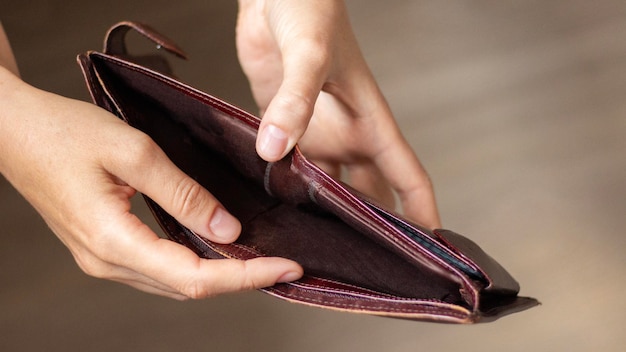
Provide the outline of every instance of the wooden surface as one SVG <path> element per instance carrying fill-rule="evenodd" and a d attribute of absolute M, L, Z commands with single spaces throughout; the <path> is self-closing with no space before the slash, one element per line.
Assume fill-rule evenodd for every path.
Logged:
<path fill-rule="evenodd" d="M 202 301 L 177 302 L 141 293 L 125 286 L 88 277 L 79 270 L 71 256 L 29 205 L 2 178 L 0 186 L 0 345 L 1 351 L 294 351 L 622 351 L 625 344 L 626 304 L 623 295 L 626 288 L 626 11 L 624 1 L 481 1 L 349 0 L 348 5 L 361 46 L 404 131 L 433 178 L 445 226 L 471 237 L 503 264 L 521 282 L 522 294 L 538 297 L 544 305 L 482 326 L 437 325 L 338 313 L 284 303 L 256 292 L 230 295 Z M 190 83 L 252 111 L 254 106 L 235 57 L 233 34 L 236 5 L 235 1 L 126 1 L 94 2 L 31 0 L 0 5 L 0 17 L 13 44 L 24 78 L 34 85 L 71 97 L 87 99 L 74 57 L 79 52 L 100 48 L 103 34 L 110 24 L 125 19 L 146 21 L 178 41 L 193 58 L 189 63 L 177 63 L 179 75 Z M 152 220 L 139 200 L 135 208 L 148 221 Z"/>

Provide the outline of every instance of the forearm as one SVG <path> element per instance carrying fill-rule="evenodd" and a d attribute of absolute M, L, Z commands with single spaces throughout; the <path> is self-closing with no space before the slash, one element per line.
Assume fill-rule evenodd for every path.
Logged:
<path fill-rule="evenodd" d="M 18 126 L 12 123 L 17 119 L 12 115 L 15 110 L 15 105 L 20 103 L 16 98 L 20 93 L 18 92 L 28 86 L 20 79 L 15 59 L 8 40 L 1 23 L 0 24 L 0 106 L 3 106 L 0 110 L 0 174 L 6 175 L 10 161 L 15 150 L 15 143 L 12 141 L 18 132 Z"/>
<path fill-rule="evenodd" d="M 26 84 L 10 70 L 4 66 L 0 66 L 0 106 L 3 106 L 0 110 L 0 173 L 9 179 L 10 166 L 15 160 L 19 153 L 17 149 L 20 144 L 21 135 L 27 122 L 21 120 L 26 117 L 17 113 L 25 100 L 37 90 Z"/>
<path fill-rule="evenodd" d="M 14 74 L 19 76 L 19 72 L 15 58 L 11 49 L 11 47 L 5 32 L 2 26 L 2 24 L 0 21 L 0 66 L 3 66 Z"/>

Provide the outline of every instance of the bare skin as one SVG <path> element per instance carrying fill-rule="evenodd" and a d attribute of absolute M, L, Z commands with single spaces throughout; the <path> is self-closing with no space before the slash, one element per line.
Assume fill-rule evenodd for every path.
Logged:
<path fill-rule="evenodd" d="M 177 168 L 148 136 L 128 126 L 109 113 L 91 104 L 66 98 L 32 87 L 21 80 L 7 39 L 0 25 L 0 151 L 0 171 L 40 214 L 55 234 L 68 248 L 83 271 L 93 276 L 121 282 L 146 292 L 179 299 L 208 297 L 223 293 L 259 288 L 298 279 L 303 269 L 295 262 L 282 258 L 259 258 L 246 261 L 201 259 L 187 248 L 159 237 L 131 212 L 130 198 L 138 191 L 149 196 L 187 227 L 220 244 L 235 241 L 242 227 L 211 194 Z M 237 42 L 241 64 L 249 79 L 256 99 L 264 115 L 257 146 L 259 154 L 268 161 L 279 160 L 298 141 L 308 157 L 335 174 L 341 165 L 345 166 L 355 187 L 388 203 L 393 190 L 397 192 L 407 215 L 427 226 L 436 227 L 439 221 L 431 185 L 418 160 L 403 137 L 358 48 L 343 5 L 336 1 L 250 1 L 240 0 Z"/>

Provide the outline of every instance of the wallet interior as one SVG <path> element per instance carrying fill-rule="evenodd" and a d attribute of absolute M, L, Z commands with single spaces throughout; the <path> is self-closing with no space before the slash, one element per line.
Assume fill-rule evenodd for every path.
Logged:
<path fill-rule="evenodd" d="M 149 135 L 178 167 L 205 187 L 242 223 L 242 234 L 235 244 L 261 256 L 277 256 L 291 259 L 303 265 L 306 275 L 335 281 L 402 298 L 432 300 L 468 306 L 460 292 L 460 284 L 430 268 L 409 262 L 345 223 L 336 216 L 311 202 L 289 203 L 267 193 L 262 177 L 268 165 L 257 156 L 255 149 L 256 132 L 253 121 L 242 121 L 203 101 L 199 92 L 173 87 L 156 76 L 148 75 L 134 68 L 96 56 L 92 58 L 97 72 L 107 72 L 100 75 L 108 94 L 124 120 Z M 373 207 L 383 218 L 385 213 Z M 406 227 L 407 235 L 416 236 Z M 207 249 L 195 248 L 199 254 Z"/>

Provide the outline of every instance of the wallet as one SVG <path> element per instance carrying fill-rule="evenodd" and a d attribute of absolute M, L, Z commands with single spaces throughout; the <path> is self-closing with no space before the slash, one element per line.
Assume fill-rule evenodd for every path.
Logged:
<path fill-rule="evenodd" d="M 88 89 L 95 103 L 151 137 L 177 166 L 213 194 L 242 223 L 242 232 L 237 241 L 231 244 L 214 243 L 186 228 L 149 198 L 144 196 L 151 211 L 167 236 L 192 250 L 203 258 L 215 259 L 226 258 L 248 259 L 263 256 L 276 256 L 292 259 L 304 267 L 304 276 L 299 280 L 260 289 L 265 293 L 291 302 L 348 312 L 434 322 L 469 323 L 490 321 L 507 314 L 524 310 L 539 304 L 535 299 L 518 296 L 519 284 L 505 269 L 468 238 L 445 229 L 429 230 L 380 205 L 327 174 L 305 158 L 297 147 L 280 161 L 268 163 L 256 154 L 255 141 L 260 119 L 232 105 L 183 83 L 171 74 L 167 60 L 161 53 L 165 51 L 184 58 L 185 54 L 175 43 L 144 24 L 121 21 L 107 32 L 103 52 L 91 51 L 78 56 Z M 136 31 L 156 44 L 161 51 L 149 56 L 132 56 L 126 49 L 126 34 L 131 30 Z"/>

